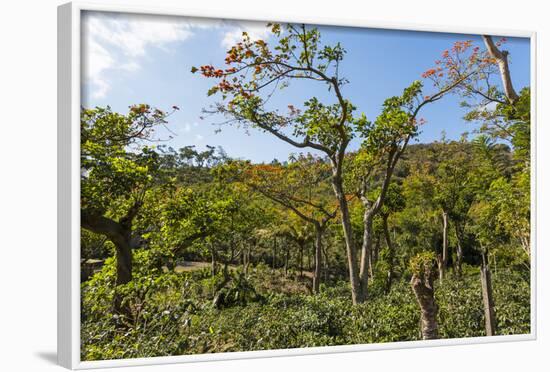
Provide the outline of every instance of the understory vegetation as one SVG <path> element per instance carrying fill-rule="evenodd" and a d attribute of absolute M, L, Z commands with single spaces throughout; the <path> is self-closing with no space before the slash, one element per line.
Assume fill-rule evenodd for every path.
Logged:
<path fill-rule="evenodd" d="M 375 296 L 362 304 L 355 305 L 351 303 L 349 284 L 343 280 L 321 287 L 320 293 L 313 297 L 309 292 L 307 279 L 294 272 L 286 277 L 281 271 L 259 264 L 246 275 L 239 269 L 232 271 L 227 279 L 222 273 L 212 276 L 209 268 L 181 273 L 160 273 L 155 278 L 147 274 L 151 270 L 142 270 L 150 263 L 145 255 L 139 254 L 138 273 L 142 273 L 123 289 L 127 301 L 131 302 L 132 315 L 130 320 L 115 317 L 111 309 L 114 291 L 104 289 L 113 287 L 115 276 L 114 262 L 110 258 L 102 271 L 83 286 L 83 299 L 82 358 L 88 360 L 147 357 L 186 354 L 275 349 L 417 340 L 422 339 L 419 327 L 420 313 L 407 280 L 398 280 L 387 295 Z M 485 335 L 483 306 L 478 268 L 465 265 L 462 278 L 450 278 L 436 289 L 439 307 L 438 320 L 441 338 L 479 337 Z M 501 335 L 530 333 L 530 311 L 529 280 L 509 270 L 504 270 L 494 277 L 496 311 Z"/>

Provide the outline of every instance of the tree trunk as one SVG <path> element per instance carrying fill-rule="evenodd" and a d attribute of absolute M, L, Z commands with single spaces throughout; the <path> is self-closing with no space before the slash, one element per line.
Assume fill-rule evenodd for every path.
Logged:
<path fill-rule="evenodd" d="M 243 272 L 245 272 L 246 256 L 246 249 L 247 251 L 246 241 L 241 241 L 240 245 L 241 249 L 240 252 L 240 257 L 241 263 L 243 270 Z"/>
<path fill-rule="evenodd" d="M 493 297 L 491 276 L 490 269 L 486 253 L 482 253 L 482 265 L 480 269 L 482 289 L 482 295 L 484 308 L 485 322 L 485 328 L 487 336 L 492 336 L 496 334 L 496 319 L 495 314 Z"/>
<path fill-rule="evenodd" d="M 369 276 L 371 279 L 371 281 L 374 277 L 374 266 L 375 264 L 374 259 L 374 255 L 375 245 L 369 250 L 368 257 L 368 270 Z"/>
<path fill-rule="evenodd" d="M 460 232 L 460 228 L 457 221 L 454 223 L 455 229 L 455 233 L 457 242 L 456 253 L 457 256 L 456 261 L 456 272 L 458 276 L 462 276 L 462 270 L 463 252 L 461 240 L 462 239 L 462 235 Z"/>
<path fill-rule="evenodd" d="M 369 275 L 368 270 L 371 252 L 372 248 L 373 236 L 373 222 L 374 214 L 367 208 L 365 208 L 364 216 L 363 220 L 364 228 L 363 241 L 361 253 L 361 261 L 359 277 L 360 281 L 360 288 L 359 296 L 357 299 L 357 303 L 362 303 L 367 300 L 368 292 L 368 277 Z"/>
<path fill-rule="evenodd" d="M 442 283 L 443 279 L 443 274 L 444 268 L 442 256 L 441 254 L 437 254 L 437 257 L 436 257 L 440 283 Z"/>
<path fill-rule="evenodd" d="M 243 247 L 243 271 L 245 275 L 247 275 L 250 262 L 250 250 L 251 250 L 250 246 L 245 247 L 247 248 Z"/>
<path fill-rule="evenodd" d="M 373 279 L 375 275 L 376 265 L 378 261 L 380 249 L 380 234 L 376 234 L 375 241 L 372 247 L 371 252 L 369 255 L 369 274 L 371 279 Z"/>
<path fill-rule="evenodd" d="M 438 331 L 437 316 L 438 308 L 434 298 L 433 277 L 432 272 L 428 271 L 422 276 L 414 274 L 411 279 L 411 285 L 414 292 L 421 311 L 421 330 L 423 340 L 438 339 Z"/>
<path fill-rule="evenodd" d="M 351 223 L 351 219 L 348 207 L 348 203 L 343 190 L 343 182 L 337 166 L 333 164 L 333 178 L 332 183 L 335 194 L 339 204 L 343 232 L 348 262 L 349 277 L 352 295 L 352 300 L 353 304 L 364 302 L 364 298 L 362 296 L 361 285 L 359 278 L 359 271 L 357 265 L 357 252 L 354 244 Z"/>
<path fill-rule="evenodd" d="M 131 224 L 128 215 L 119 222 L 110 219 L 102 216 L 98 216 L 90 214 L 81 210 L 81 223 L 82 227 L 92 232 L 104 235 L 116 246 L 117 270 L 116 285 L 126 284 L 132 280 L 132 251 Z"/>
<path fill-rule="evenodd" d="M 288 242 L 285 242 L 285 251 L 284 268 L 284 274 L 286 278 L 288 275 L 289 256 L 290 251 L 289 249 Z"/>
<path fill-rule="evenodd" d="M 508 51 L 501 51 L 497 48 L 492 39 L 491 36 L 483 35 L 483 39 L 489 53 L 492 58 L 496 59 L 500 72 L 505 94 L 509 102 L 513 104 L 518 98 L 518 96 L 513 87 L 508 62 Z"/>
<path fill-rule="evenodd" d="M 275 271 L 276 267 L 277 248 L 277 238 L 275 237 L 273 237 L 273 253 L 272 266 L 272 270 Z"/>
<path fill-rule="evenodd" d="M 524 249 L 528 256 L 529 260 L 531 259 L 530 240 L 529 230 L 526 234 L 526 235 L 522 240 L 522 245 Z"/>
<path fill-rule="evenodd" d="M 303 277 L 303 262 L 304 244 L 305 244 L 304 242 L 300 242 L 300 248 L 299 259 L 300 277 Z"/>
<path fill-rule="evenodd" d="M 115 245 L 116 251 L 116 274 L 115 285 L 118 286 L 129 283 L 132 279 L 132 250 L 133 246 L 132 231 L 132 222 L 140 207 L 140 203 L 136 203 L 119 222 L 117 222 L 103 216 L 95 215 L 86 211 L 81 211 L 81 226 L 88 230 L 105 236 Z M 129 310 L 122 307 L 122 299 L 119 295 L 115 293 L 114 302 L 114 311 L 118 314 L 129 314 Z"/>
<path fill-rule="evenodd" d="M 441 263 L 437 266 L 439 266 L 439 278 L 441 283 L 444 278 L 448 260 L 448 215 L 445 211 L 442 213 L 443 223 L 443 239 L 442 248 Z"/>
<path fill-rule="evenodd" d="M 306 252 L 307 263 L 306 267 L 308 272 L 312 271 L 311 270 L 311 249 L 307 249 Z M 315 243 L 313 241 L 313 247 L 310 247 L 314 249 L 314 245 Z"/>
<path fill-rule="evenodd" d="M 328 247 L 328 244 L 324 245 L 323 246 L 323 259 L 324 257 L 323 270 L 324 282 L 328 284 L 328 280 L 329 270 L 328 271 L 329 265 Z"/>
<path fill-rule="evenodd" d="M 313 284 L 313 293 L 318 294 L 320 285 L 321 274 L 322 254 L 322 239 L 323 231 L 320 226 L 316 226 L 315 247 L 314 263 Z"/>
<path fill-rule="evenodd" d="M 217 274 L 217 266 L 216 251 L 212 242 L 211 245 L 211 275 L 214 276 Z"/>
<path fill-rule="evenodd" d="M 389 266 L 387 276 L 385 291 L 386 294 L 390 292 L 394 275 L 394 269 L 395 253 L 390 234 L 388 226 L 388 216 L 384 215 L 382 220 L 383 224 L 383 231 L 386 243 L 388 250 L 388 264 Z"/>
<path fill-rule="evenodd" d="M 132 247 L 130 243 L 130 231 L 126 231 L 123 235 L 120 240 L 114 238 L 113 242 L 116 248 L 116 274 L 117 272 L 116 281 L 116 287 L 129 283 L 132 279 Z M 114 313 L 129 316 L 131 315 L 131 311 L 129 307 L 123 304 L 123 298 L 115 289 L 114 306 Z"/>
<path fill-rule="evenodd" d="M 377 234 L 376 237 L 376 243 L 374 244 L 373 255 L 372 255 L 375 266 L 378 261 L 380 252 L 380 234 Z"/>
<path fill-rule="evenodd" d="M 117 269 L 116 286 L 126 284 L 132 280 L 132 253 L 131 246 L 128 240 L 122 239 L 119 241 L 114 243 L 116 250 L 117 266 L 116 264 Z"/>
<path fill-rule="evenodd" d="M 224 278 L 228 278 L 229 276 L 229 262 L 232 261 L 225 258 L 223 260 L 223 272 Z"/>

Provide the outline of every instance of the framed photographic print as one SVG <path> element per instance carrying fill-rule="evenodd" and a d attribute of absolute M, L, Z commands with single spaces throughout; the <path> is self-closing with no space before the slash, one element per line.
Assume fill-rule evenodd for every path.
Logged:
<path fill-rule="evenodd" d="M 535 220 L 534 155 L 535 33 L 499 30 L 468 30 L 306 18 L 260 19 L 251 14 L 231 18 L 182 10 L 117 6 L 75 2 L 59 7 L 58 256 L 58 352 L 60 364 L 74 369 L 477 343 L 535 339 Z"/>

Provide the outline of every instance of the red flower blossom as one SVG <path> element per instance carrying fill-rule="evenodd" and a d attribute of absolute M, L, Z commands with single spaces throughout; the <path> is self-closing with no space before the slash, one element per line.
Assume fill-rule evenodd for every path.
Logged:
<path fill-rule="evenodd" d="M 430 69 L 424 72 L 422 75 L 423 78 L 427 78 L 435 74 L 436 74 L 436 70 L 432 68 L 433 69 Z"/>

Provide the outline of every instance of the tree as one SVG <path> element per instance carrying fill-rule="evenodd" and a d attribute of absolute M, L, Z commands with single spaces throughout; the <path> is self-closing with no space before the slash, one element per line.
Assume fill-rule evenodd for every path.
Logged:
<path fill-rule="evenodd" d="M 437 317 L 438 307 L 435 301 L 434 292 L 435 262 L 435 255 L 431 252 L 424 252 L 413 257 L 410 262 L 410 268 L 412 273 L 411 284 L 421 311 L 421 332 L 423 340 L 438 339 L 438 328 Z"/>
<path fill-rule="evenodd" d="M 139 236 L 133 235 L 133 222 L 143 204 L 146 192 L 153 186 L 158 168 L 158 154 L 148 147 L 143 146 L 143 142 L 152 140 L 152 134 L 155 127 L 166 123 L 166 117 L 170 114 L 143 104 L 130 107 L 128 115 L 117 114 L 109 108 L 82 109 L 81 122 L 81 226 L 94 233 L 104 235 L 113 243 L 116 249 L 117 265 L 116 286 L 123 285 L 132 280 L 132 249 L 139 245 Z M 120 311 L 120 303 L 115 300 L 115 306 Z"/>
<path fill-rule="evenodd" d="M 380 211 L 384 204 L 389 186 L 397 163 L 405 151 L 409 142 L 417 133 L 418 126 L 422 121 L 417 122 L 416 118 L 421 107 L 430 102 L 440 99 L 444 93 L 439 93 L 435 96 L 420 98 L 422 84 L 418 80 L 404 90 L 402 96 L 389 98 L 384 102 L 383 111 L 373 123 L 366 121 L 357 128 L 363 141 L 360 149 L 354 158 L 348 173 L 350 188 L 354 190 L 364 209 L 363 216 L 363 232 L 361 254 L 357 279 L 359 287 L 355 302 L 362 302 L 367 299 L 369 258 L 371 254 L 373 241 L 373 222 L 375 217 Z M 373 194 L 372 190 L 376 188 L 379 183 L 380 191 Z M 352 265 L 357 265 L 355 258 Z M 357 267 L 353 270 L 357 273 Z"/>
<path fill-rule="evenodd" d="M 506 42 L 506 37 L 494 42 L 491 36 L 484 35 L 483 40 L 487 49 L 483 51 L 478 47 L 474 47 L 471 41 L 461 44 L 455 44 L 451 53 L 447 51 L 443 54 L 444 60 L 436 62 L 441 70 L 441 75 L 435 74 L 430 77 L 436 84 L 440 84 L 442 79 L 473 66 L 477 66 L 476 72 L 457 86 L 457 91 L 464 99 L 462 105 L 470 109 L 464 119 L 480 123 L 479 132 L 494 140 L 508 141 L 513 147 L 514 151 L 513 156 L 517 162 L 513 176 L 508 179 L 509 185 L 508 190 L 513 189 L 519 191 L 514 200 L 521 199 L 522 205 L 530 205 L 529 195 L 530 191 L 529 182 L 530 166 L 530 91 L 528 87 L 521 89 L 519 96 L 513 87 L 511 74 L 508 63 L 509 52 L 501 49 Z M 520 226 L 515 226 L 521 233 L 520 241 L 524 250 L 529 252 L 529 213 L 523 210 L 521 214 L 515 216 L 510 220 L 521 221 Z M 502 90 L 495 83 L 495 75 L 501 79 Z"/>
<path fill-rule="evenodd" d="M 279 224 L 280 229 L 276 229 L 278 233 L 292 242 L 298 247 L 296 267 L 302 278 L 304 274 L 304 254 L 306 251 L 307 244 L 315 240 L 311 230 L 311 225 L 307 222 L 305 223 L 297 214 L 292 214 L 287 216 L 281 221 L 279 221 L 280 225 Z M 290 253 L 288 245 L 285 252 L 285 275 L 289 267 Z"/>
<path fill-rule="evenodd" d="M 519 98 L 513 87 L 511 76 L 508 63 L 508 51 L 503 50 L 499 50 L 497 46 L 499 46 L 506 40 L 503 39 L 495 44 L 491 36 L 487 35 L 483 35 L 483 40 L 486 46 L 488 54 L 495 60 L 498 65 L 500 72 L 502 83 L 504 90 L 505 95 L 509 103 L 512 104 Z"/>
<path fill-rule="evenodd" d="M 323 243 L 323 236 L 330 221 L 336 217 L 338 207 L 331 205 L 333 200 L 330 194 L 330 186 L 327 182 L 330 178 L 330 169 L 324 160 L 312 155 L 292 156 L 286 165 L 253 165 L 247 162 L 236 162 L 231 165 L 238 168 L 237 172 L 233 169 L 232 173 L 240 175 L 239 180 L 251 189 L 278 204 L 288 209 L 314 228 L 315 234 L 314 272 L 312 289 L 314 293 L 319 293 L 321 274 Z"/>
<path fill-rule="evenodd" d="M 206 145 L 206 150 L 202 151 L 196 149 L 194 145 L 184 147 L 177 150 L 171 147 L 160 145 L 156 149 L 161 158 L 161 168 L 168 174 L 173 177 L 178 185 L 185 185 L 189 186 L 212 182 L 213 178 L 210 173 L 210 169 L 227 160 L 227 156 L 223 148 Z"/>
<path fill-rule="evenodd" d="M 522 163 L 522 167 L 529 168 L 530 158 L 530 89 L 526 87 L 520 90 L 519 96 L 514 89 L 508 60 L 509 52 L 500 48 L 504 46 L 507 40 L 503 37 L 495 43 L 491 36 L 483 35 L 486 51 L 481 51 L 479 47 L 473 47 L 471 42 L 460 48 L 459 53 L 463 58 L 451 60 L 448 59 L 448 51 L 445 63 L 438 61 L 446 75 L 457 69 L 463 69 L 465 64 L 474 64 L 478 66 L 478 72 L 463 82 L 457 87 L 457 91 L 464 99 L 461 105 L 471 110 L 465 116 L 465 120 L 480 123 L 479 132 L 487 135 L 494 139 L 509 141 L 515 149 L 515 154 Z M 494 81 L 501 81 L 502 89 Z M 467 54 L 471 48 L 471 54 Z"/>
<path fill-rule="evenodd" d="M 253 253 L 251 247 L 246 247 L 252 240 L 259 241 L 266 238 L 264 228 L 272 223 L 276 212 L 259 197 L 248 190 L 241 184 L 237 182 L 226 183 L 218 178 L 219 170 L 215 168 L 211 171 L 215 174 L 215 182 L 210 193 L 211 203 L 211 208 L 220 210 L 219 216 L 210 227 L 210 239 L 216 252 L 218 259 L 223 263 L 224 275 L 228 275 L 228 265 L 232 263 L 247 250 L 247 265 Z M 215 207 L 221 200 L 225 201 L 223 208 Z M 277 235 L 272 235 L 273 240 L 275 251 Z M 272 264 L 276 259 L 276 252 L 274 252 Z"/>
<path fill-rule="evenodd" d="M 472 208 L 471 213 L 471 217 L 474 221 L 472 228 L 479 244 L 480 254 L 482 259 L 482 263 L 480 269 L 480 275 L 482 287 L 482 296 L 484 309 L 486 336 L 492 336 L 496 334 L 497 330 L 492 288 L 492 283 L 489 262 L 490 246 L 495 244 L 502 237 L 494 233 L 496 228 L 493 208 L 488 204 L 484 202 L 478 202 Z"/>
<path fill-rule="evenodd" d="M 441 212 L 443 229 L 442 236 L 442 253 L 438 260 L 440 280 L 444 278 L 449 259 L 450 228 L 454 226 L 456 250 L 455 270 L 460 275 L 462 265 L 463 255 L 462 241 L 464 236 L 463 232 L 468 210 L 473 202 L 474 197 L 470 183 L 470 177 L 473 158 L 464 137 L 459 141 L 442 141 L 437 148 L 436 161 L 432 176 L 426 175 L 433 183 L 433 202 Z"/>
<path fill-rule="evenodd" d="M 208 95 L 219 94 L 224 101 L 206 112 L 223 114 L 228 118 L 227 123 L 253 127 L 269 133 L 292 146 L 320 151 L 326 155 L 330 162 L 332 173 L 331 181 L 334 194 L 339 206 L 343 233 L 346 246 L 353 303 L 360 303 L 366 301 L 368 276 L 367 269 L 372 219 L 382 205 L 386 189 L 396 164 L 410 140 L 416 134 L 417 116 L 422 107 L 440 99 L 476 72 L 474 63 L 470 69 L 461 70 L 449 77 L 444 84 L 436 84 L 436 91 L 430 95 L 421 95 L 421 82 L 415 82 L 400 96 L 386 99 L 381 116 L 371 125 L 364 114 L 357 115 L 355 106 L 344 97 L 342 89 L 348 81 L 340 76 L 340 62 L 344 59 L 345 49 L 338 43 L 332 46 L 321 44 L 319 29 L 304 26 L 286 25 L 284 34 L 280 24 L 268 24 L 277 40 L 277 44 L 272 48 L 263 40 L 254 40 L 244 31 L 242 40 L 229 50 L 225 62 L 229 67 L 223 69 L 208 65 L 192 68 L 192 72 L 200 72 L 205 77 L 220 80 L 209 90 Z M 385 165 L 383 187 L 378 200 L 373 202 L 365 200 L 366 205 L 365 232 L 359 262 L 357 248 L 354 242 L 343 172 L 348 145 L 354 136 L 361 136 L 367 153 L 375 149 L 375 154 L 368 154 L 364 173 L 367 177 L 371 172 L 370 167 L 378 161 Z M 287 88 L 295 80 L 304 80 L 320 84 L 333 94 L 336 103 L 324 104 L 315 96 L 305 100 L 302 109 L 293 104 L 288 104 L 288 113 L 270 109 L 266 103 L 274 92 L 273 87 Z M 437 72 L 430 70 L 423 75 L 427 78 Z M 389 136 L 384 132 L 390 128 Z"/>
<path fill-rule="evenodd" d="M 475 236 L 481 261 L 480 276 L 482 287 L 482 294 L 485 318 L 486 336 L 496 335 L 497 327 L 493 297 L 493 288 L 489 262 L 490 257 L 500 250 L 509 238 L 508 232 L 500 222 L 498 216 L 501 209 L 502 196 L 499 189 L 503 182 L 503 171 L 508 160 L 500 155 L 504 152 L 502 147 L 494 144 L 485 136 L 480 136 L 474 142 L 475 168 L 471 169 L 473 186 L 476 192 L 474 201 L 468 212 L 469 223 L 466 228 Z"/>
<path fill-rule="evenodd" d="M 382 221 L 382 229 L 388 252 L 388 269 L 386 283 L 385 292 L 389 294 L 391 287 L 394 277 L 395 253 L 395 247 L 392 241 L 389 229 L 388 219 L 393 214 L 402 211 L 405 207 L 405 199 L 401 192 L 401 187 L 393 181 L 388 188 L 385 202 L 380 212 L 380 216 Z"/>

